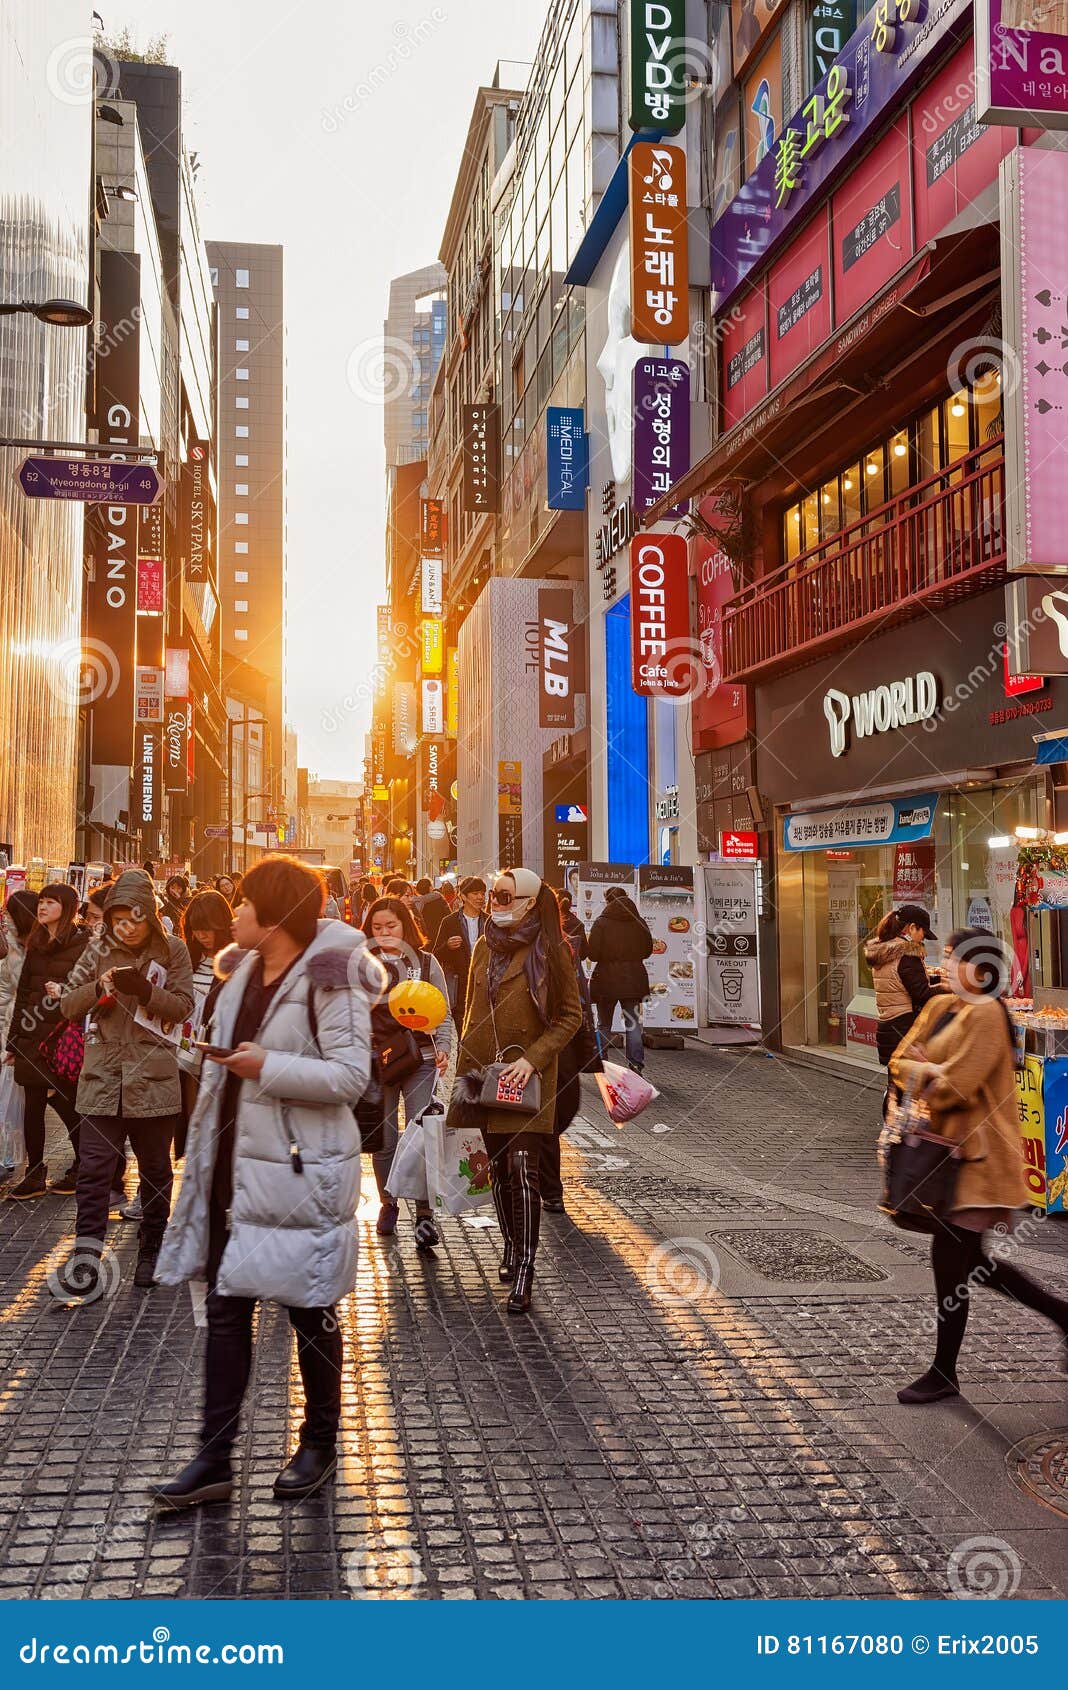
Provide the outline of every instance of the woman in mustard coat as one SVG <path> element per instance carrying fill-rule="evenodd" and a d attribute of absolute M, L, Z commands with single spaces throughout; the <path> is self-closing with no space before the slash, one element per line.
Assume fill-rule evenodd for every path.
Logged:
<path fill-rule="evenodd" d="M 929 1106 L 931 1131 L 958 1143 L 962 1158 L 951 1209 L 932 1236 L 932 1262 L 937 1298 L 936 1358 L 927 1373 L 897 1394 L 902 1403 L 927 1403 L 958 1395 L 957 1360 L 967 1323 L 970 1289 L 984 1284 L 1049 1318 L 1068 1338 L 1068 1302 L 1044 1290 L 1010 1262 L 989 1259 L 983 1252 L 983 1231 L 994 1228 L 1007 1233 L 1018 1210 L 1028 1202 L 1016 1095 L 1012 1028 L 1000 998 L 1008 979 L 1007 963 L 998 941 L 982 930 L 962 928 L 946 942 L 944 976 L 950 995 L 931 998 L 890 1060 L 891 1077 L 901 1088 L 912 1087 Z"/>
<path fill-rule="evenodd" d="M 489 921 L 472 954 L 457 1073 L 462 1074 L 510 1057 L 505 1075 L 525 1090 L 537 1073 L 540 1083 L 540 1107 L 530 1115 L 507 1109 L 488 1109 L 482 1131 L 491 1162 L 494 1199 L 505 1245 L 499 1278 L 513 1285 L 507 1309 L 516 1315 L 529 1311 L 540 1220 L 539 1156 L 541 1141 L 553 1132 L 559 1054 L 582 1026 L 582 1013 L 571 950 L 563 936 L 556 896 L 535 872 L 519 868 L 498 876 L 492 891 Z"/>

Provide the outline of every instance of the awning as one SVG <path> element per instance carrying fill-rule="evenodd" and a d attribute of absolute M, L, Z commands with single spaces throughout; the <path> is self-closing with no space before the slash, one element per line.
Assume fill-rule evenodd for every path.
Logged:
<path fill-rule="evenodd" d="M 1061 735 L 1052 737 L 1045 737 L 1037 742 L 1035 762 L 1039 766 L 1044 766 L 1068 762 L 1068 731 Z"/>
<path fill-rule="evenodd" d="M 897 375 L 910 361 L 928 356 L 927 345 L 916 346 L 916 323 L 960 307 L 963 299 L 993 285 L 997 278 L 998 230 L 987 224 L 947 232 L 929 243 L 907 267 L 732 430 L 647 513 L 643 521 L 651 526 L 678 502 L 705 494 L 728 479 L 758 480 L 796 455 L 798 443 L 841 419 L 850 397 L 864 399 Z M 902 344 L 916 348 L 903 361 L 900 354 Z"/>

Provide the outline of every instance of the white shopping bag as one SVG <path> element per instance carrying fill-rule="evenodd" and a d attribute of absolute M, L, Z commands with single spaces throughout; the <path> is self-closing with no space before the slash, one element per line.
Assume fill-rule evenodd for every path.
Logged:
<path fill-rule="evenodd" d="M 476 1130 L 449 1130 L 445 1124 L 445 1114 L 439 1105 L 430 1105 L 421 1118 L 429 1195 L 432 1206 L 454 1216 L 469 1213 L 492 1203 L 489 1160 L 481 1133 Z"/>
<path fill-rule="evenodd" d="M 604 1061 L 603 1071 L 594 1074 L 608 1114 L 616 1124 L 622 1124 L 633 1119 L 660 1095 L 656 1088 L 642 1076 L 613 1062 Z"/>
<path fill-rule="evenodd" d="M 25 1158 L 24 1119 L 24 1089 L 15 1083 L 13 1065 L 3 1064 L 0 1068 L 0 1165 L 7 1167 L 18 1167 Z"/>
<path fill-rule="evenodd" d="M 428 1200 L 427 1168 L 422 1120 L 419 1118 L 406 1124 L 405 1129 L 401 1134 L 386 1184 L 386 1189 L 393 1198 L 408 1198 L 424 1201 Z"/>

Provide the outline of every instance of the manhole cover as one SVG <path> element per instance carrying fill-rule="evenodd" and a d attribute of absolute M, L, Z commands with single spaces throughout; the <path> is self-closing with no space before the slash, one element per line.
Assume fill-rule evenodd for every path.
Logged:
<path fill-rule="evenodd" d="M 1068 1430 L 1038 1433 L 1014 1446 L 1008 1453 L 1006 1460 L 1009 1472 L 1019 1488 L 1062 1515 L 1068 1517 Z"/>
<path fill-rule="evenodd" d="M 832 1239 L 814 1232 L 792 1230 L 779 1232 L 755 1231 L 711 1231 L 706 1235 L 715 1243 L 722 1243 L 763 1276 L 773 1280 L 802 1283 L 824 1282 L 878 1282 L 888 1277 L 883 1271 L 859 1258 Z"/>

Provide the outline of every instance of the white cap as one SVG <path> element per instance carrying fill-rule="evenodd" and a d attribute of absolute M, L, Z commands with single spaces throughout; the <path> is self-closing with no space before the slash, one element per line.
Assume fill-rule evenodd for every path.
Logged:
<path fill-rule="evenodd" d="M 518 897 L 533 899 L 537 897 L 542 887 L 542 879 L 533 871 L 523 868 L 500 871 L 513 879 Z"/>

